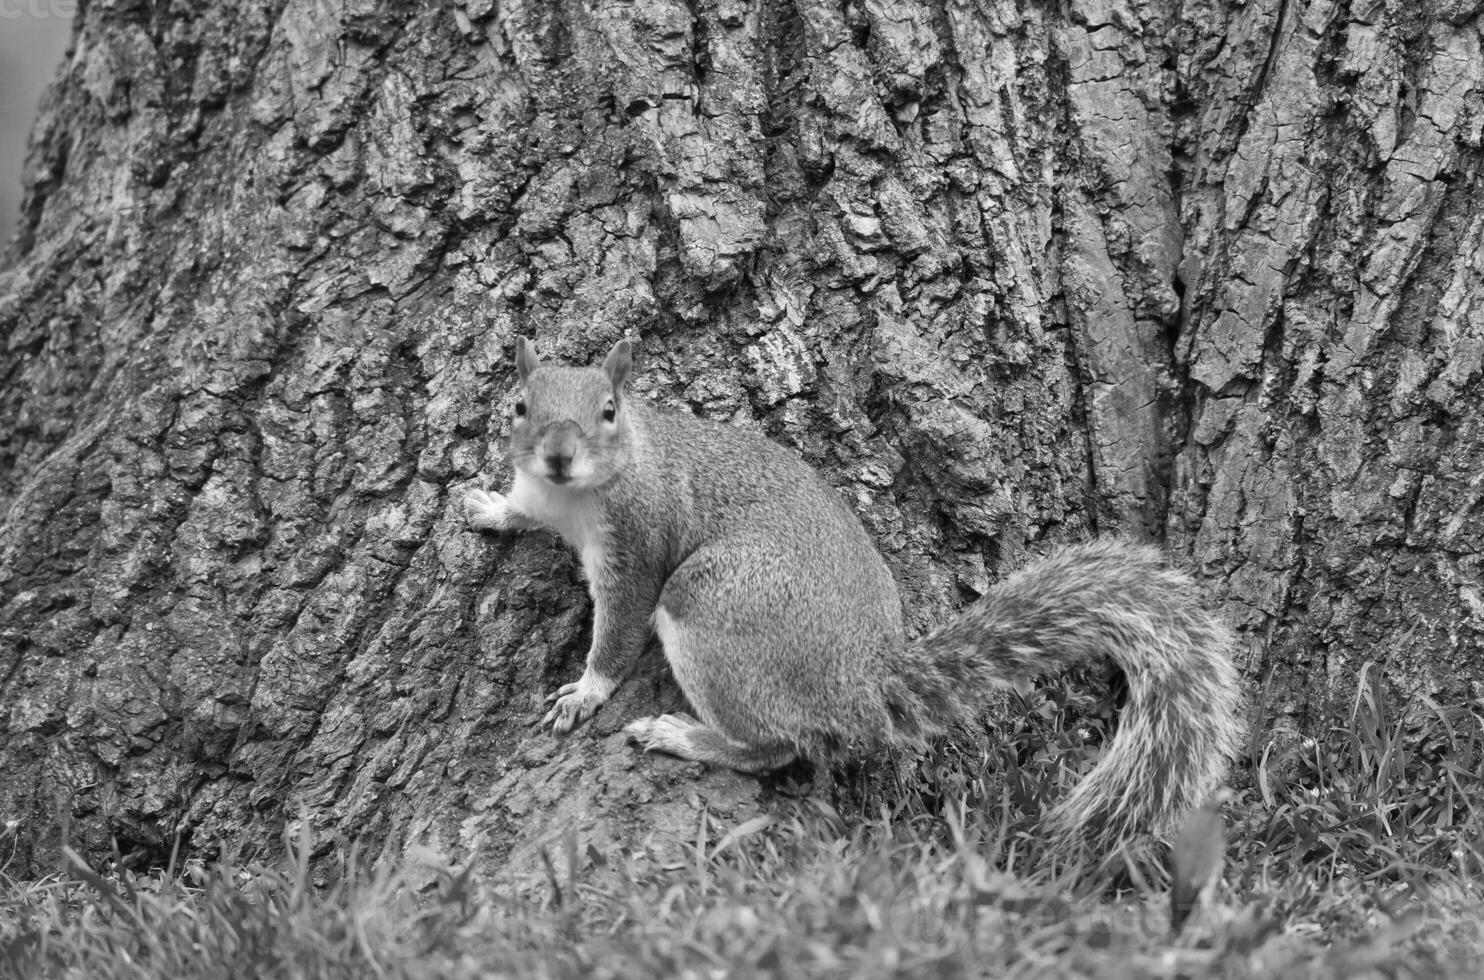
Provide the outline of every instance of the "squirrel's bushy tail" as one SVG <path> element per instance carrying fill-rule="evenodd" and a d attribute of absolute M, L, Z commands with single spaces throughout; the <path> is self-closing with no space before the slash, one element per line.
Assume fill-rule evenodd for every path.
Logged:
<path fill-rule="evenodd" d="M 990 691 L 1084 662 L 1109 656 L 1127 676 L 1128 695 L 1112 745 L 1091 773 L 1045 817 L 1054 848 L 1067 853 L 1084 847 L 1097 856 L 1111 852 L 1118 844 L 1170 837 L 1183 814 L 1205 801 L 1218 786 L 1237 742 L 1237 675 L 1230 658 L 1231 633 L 1200 605 L 1192 579 L 1167 566 L 1155 548 L 1108 540 L 1065 548 L 1011 575 L 951 624 L 905 646 L 885 692 L 897 739 L 911 744 L 978 716 Z"/>

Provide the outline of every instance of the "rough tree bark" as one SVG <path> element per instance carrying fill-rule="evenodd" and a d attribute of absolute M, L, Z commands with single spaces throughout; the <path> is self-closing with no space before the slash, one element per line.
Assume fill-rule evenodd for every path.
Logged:
<path fill-rule="evenodd" d="M 125 850 L 270 840 L 291 817 L 389 846 L 413 837 L 518 863 L 565 825 L 596 844 L 694 828 L 694 804 L 737 816 L 758 805 L 758 782 L 635 757 L 615 733 L 627 718 L 676 701 L 655 656 L 586 730 L 560 741 L 531 728 L 543 694 L 579 672 L 588 612 L 576 565 L 550 537 L 491 540 L 464 529 L 461 494 L 509 478 L 500 456 L 514 335 L 535 335 L 553 356 L 584 361 L 626 333 L 641 338 L 640 392 L 675 407 L 758 427 L 798 449 L 852 501 L 898 576 L 913 629 L 940 621 L 1012 564 L 1056 541 L 1116 532 L 1161 539 L 1203 575 L 1241 633 L 1256 725 L 1306 724 L 1367 658 L 1411 690 L 1476 691 L 1484 617 L 1484 432 L 1477 411 L 1484 346 L 1479 4 L 1075 0 L 1064 6 L 912 0 L 459 0 L 288 0 L 245 6 L 94 0 L 78 13 L 76 38 L 35 130 L 23 222 L 0 283 L 0 718 L 0 819 L 22 819 L 22 867 L 46 867 L 63 841 L 96 856 L 114 835 Z"/>

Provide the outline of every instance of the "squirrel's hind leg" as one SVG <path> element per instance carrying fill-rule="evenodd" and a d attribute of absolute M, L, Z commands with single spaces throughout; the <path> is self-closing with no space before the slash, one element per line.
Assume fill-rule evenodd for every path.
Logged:
<path fill-rule="evenodd" d="M 647 751 L 660 751 L 686 759 L 721 766 L 748 773 L 763 772 L 779 768 L 794 760 L 798 752 L 789 745 L 752 746 L 732 741 L 724 735 L 686 714 L 672 714 L 640 719 L 626 726 L 625 731 Z"/>
<path fill-rule="evenodd" d="M 787 742 L 769 738 L 757 731 L 755 722 L 734 727 L 726 722 L 738 723 L 742 718 L 738 711 L 718 713 L 712 692 L 699 682 L 698 673 L 705 673 L 695 637 L 686 637 L 662 602 L 655 610 L 654 625 L 673 671 L 688 699 L 704 721 L 683 713 L 642 718 L 625 727 L 626 733 L 648 751 L 659 751 L 686 759 L 730 768 L 741 772 L 758 773 L 780 768 L 797 758 L 797 749 Z M 735 693 L 742 697 L 746 692 L 739 689 Z"/>

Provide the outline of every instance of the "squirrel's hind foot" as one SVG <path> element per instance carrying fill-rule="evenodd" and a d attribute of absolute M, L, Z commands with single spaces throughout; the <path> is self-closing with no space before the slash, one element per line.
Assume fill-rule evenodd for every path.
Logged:
<path fill-rule="evenodd" d="M 625 727 L 625 732 L 646 751 L 659 751 L 689 760 L 723 766 L 743 772 L 758 773 L 780 768 L 796 758 L 797 752 L 793 747 L 785 744 L 754 746 L 733 741 L 687 714 L 670 714 L 638 719 Z"/>

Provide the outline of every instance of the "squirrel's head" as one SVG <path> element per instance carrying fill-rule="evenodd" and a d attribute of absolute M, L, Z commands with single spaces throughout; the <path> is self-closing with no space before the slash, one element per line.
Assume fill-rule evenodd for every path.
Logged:
<path fill-rule="evenodd" d="M 633 362 L 630 341 L 622 340 L 615 344 L 600 367 L 573 368 L 542 364 L 533 344 L 517 336 L 516 365 L 520 384 L 513 410 L 510 449 L 513 465 L 529 475 L 569 489 L 585 489 L 602 485 L 617 473 L 624 460 L 628 429 L 624 388 Z"/>

